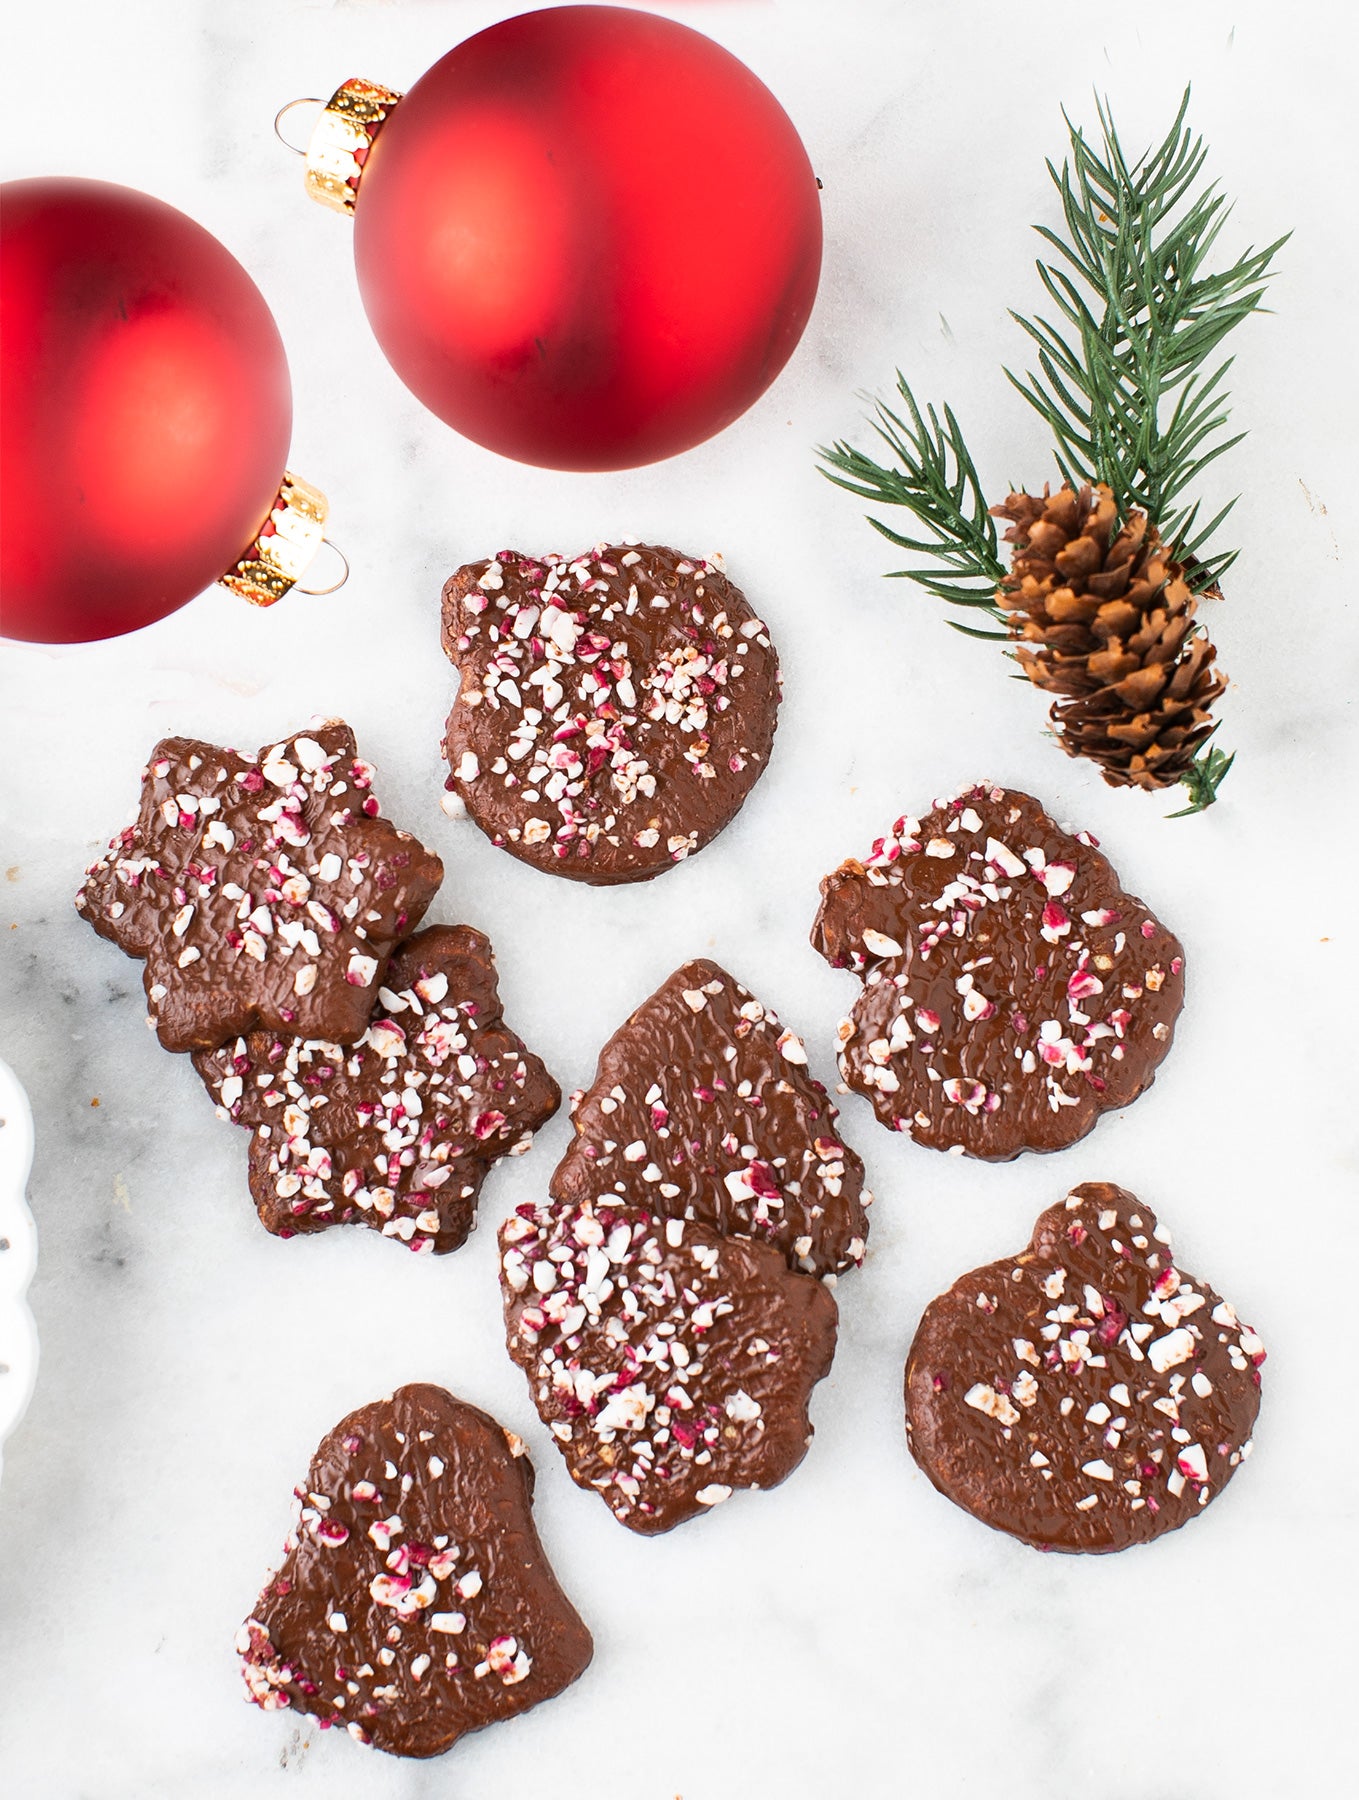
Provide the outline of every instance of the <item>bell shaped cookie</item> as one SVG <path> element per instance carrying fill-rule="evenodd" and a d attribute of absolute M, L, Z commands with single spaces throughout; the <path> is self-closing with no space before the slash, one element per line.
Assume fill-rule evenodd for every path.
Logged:
<path fill-rule="evenodd" d="M 532 1518 L 533 1469 L 522 1443 L 484 1413 L 432 1385 L 414 1384 L 348 1415 L 324 1438 L 296 1495 L 295 1520 L 282 1560 L 237 1638 L 248 1696 L 266 1712 L 290 1709 L 315 1715 L 323 1727 L 344 1727 L 357 1741 L 401 1756 L 427 1757 L 442 1753 L 469 1732 L 524 1711 L 574 1683 L 592 1659 L 592 1639 L 555 1580 Z"/>

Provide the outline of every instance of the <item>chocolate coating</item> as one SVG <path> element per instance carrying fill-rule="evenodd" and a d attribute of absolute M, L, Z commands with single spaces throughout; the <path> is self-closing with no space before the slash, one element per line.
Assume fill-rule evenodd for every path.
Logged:
<path fill-rule="evenodd" d="M 347 1729 L 358 1741 L 401 1756 L 429 1757 L 447 1750 L 464 1734 L 526 1710 L 574 1683 L 592 1659 L 592 1638 L 563 1593 L 545 1557 L 532 1518 L 533 1467 L 521 1442 L 484 1413 L 433 1385 L 414 1384 L 348 1415 L 322 1440 L 297 1499 L 283 1561 L 236 1640 L 249 1697 L 266 1712 L 292 1708 Z"/>
<path fill-rule="evenodd" d="M 881 1122 L 926 1145 L 993 1161 L 1066 1147 L 1085 1135 L 1103 1112 L 1131 1103 L 1149 1084 L 1170 1046 L 1184 990 L 1182 946 L 1138 898 L 1126 892 L 1090 834 L 1062 831 L 1030 795 L 978 785 L 918 819 L 902 818 L 863 863 L 849 860 L 825 880 L 811 942 L 831 964 L 861 972 L 864 989 L 840 1032 L 842 1073 L 848 1085 L 869 1097 Z"/>
<path fill-rule="evenodd" d="M 861 1263 L 868 1226 L 861 1159 L 839 1139 L 836 1108 L 808 1069 L 802 1041 L 716 963 L 701 958 L 681 966 L 603 1046 L 592 1085 L 572 1103 L 576 1136 L 551 1179 L 552 1195 L 575 1203 L 596 1195 L 639 1204 L 665 1216 L 696 1220 L 722 1234 L 751 1237 L 774 1245 L 793 1267 L 820 1275 Z"/>
<path fill-rule="evenodd" d="M 418 1251 L 449 1252 L 462 1245 L 473 1226 L 481 1184 L 497 1160 L 526 1151 L 534 1133 L 560 1105 L 560 1090 L 542 1063 L 504 1023 L 490 941 L 470 926 L 435 926 L 406 939 L 393 956 L 368 1029 L 352 1048 L 260 1030 L 193 1058 L 195 1066 L 224 1115 L 250 1130 L 249 1184 L 262 1224 L 284 1238 L 350 1223 L 373 1227 Z"/>
<path fill-rule="evenodd" d="M 143 777 L 139 814 L 89 870 L 75 904 L 96 931 L 145 964 L 144 981 L 153 1022 L 163 1047 L 173 1051 L 211 1049 L 258 1026 L 349 1045 L 366 1030 L 393 944 L 417 925 L 442 880 L 442 862 L 415 839 L 379 817 L 371 766 L 358 758 L 353 733 L 333 720 L 287 738 L 252 757 L 184 737 L 159 742 Z"/>
<path fill-rule="evenodd" d="M 493 842 L 534 867 L 598 885 L 647 880 L 702 848 L 732 820 L 768 761 L 780 698 L 779 664 L 767 631 L 741 593 L 714 565 L 658 546 L 603 545 L 573 560 L 505 553 L 458 568 L 443 589 L 443 645 L 462 679 L 446 728 L 448 810 L 464 808 Z"/>
<path fill-rule="evenodd" d="M 1263 1345 L 1212 1288 L 1173 1267 L 1168 1240 L 1149 1209 L 1121 1187 L 1090 1182 L 1041 1215 L 1027 1251 L 969 1272 L 926 1309 L 908 1356 L 905 1381 L 908 1440 L 915 1459 L 937 1489 L 983 1522 L 1039 1548 L 1104 1553 L 1149 1541 L 1193 1519 L 1225 1486 L 1248 1452 L 1259 1405 Z"/>
<path fill-rule="evenodd" d="M 802 1460 L 813 1433 L 807 1410 L 812 1388 L 829 1372 L 836 1343 L 837 1307 L 829 1290 L 813 1277 L 790 1273 L 777 1250 L 605 1199 L 520 1207 L 500 1229 L 501 1265 L 508 1349 L 527 1374 L 535 1403 L 580 1487 L 597 1490 L 620 1521 L 641 1534 L 660 1534 L 726 1500 L 737 1489 L 776 1486 Z"/>

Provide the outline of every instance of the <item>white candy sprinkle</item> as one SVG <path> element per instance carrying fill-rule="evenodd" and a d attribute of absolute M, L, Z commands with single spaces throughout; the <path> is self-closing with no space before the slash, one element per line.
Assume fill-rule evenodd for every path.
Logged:
<path fill-rule="evenodd" d="M 1193 1357 L 1195 1346 L 1195 1337 L 1187 1328 L 1181 1327 L 1162 1337 L 1155 1339 L 1147 1345 L 1146 1356 L 1153 1369 L 1161 1374 Z"/>
<path fill-rule="evenodd" d="M 966 1404 L 1007 1426 L 1017 1423 L 1021 1415 L 1006 1396 L 997 1393 L 995 1389 L 986 1384 L 979 1383 L 973 1385 L 965 1395 Z"/>
<path fill-rule="evenodd" d="M 351 951 L 346 978 L 351 985 L 366 987 L 370 986 L 376 975 L 378 967 L 376 959 L 362 954 L 357 951 Z"/>

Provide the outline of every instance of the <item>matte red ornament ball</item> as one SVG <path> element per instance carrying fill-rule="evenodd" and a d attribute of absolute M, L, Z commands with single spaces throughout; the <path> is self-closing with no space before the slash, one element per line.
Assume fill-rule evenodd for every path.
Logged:
<path fill-rule="evenodd" d="M 266 524 L 284 472 L 291 426 L 291 388 L 283 346 L 268 306 L 244 269 L 212 235 L 178 210 L 135 190 L 86 179 L 35 179 L 5 184 L 0 200 L 0 634 L 50 643 L 110 637 L 148 624 L 182 605 L 231 569 Z"/>
<path fill-rule="evenodd" d="M 823 234 L 816 178 L 798 134 L 779 102 L 743 63 L 698 31 L 660 17 L 614 6 L 567 6 L 513 17 L 465 41 L 427 72 L 396 105 L 367 152 L 355 208 L 355 257 L 364 306 L 386 357 L 417 398 L 459 432 L 509 457 L 558 469 L 602 470 L 648 463 L 691 447 L 730 424 L 764 392 L 792 354 L 811 312 L 819 275 Z"/>

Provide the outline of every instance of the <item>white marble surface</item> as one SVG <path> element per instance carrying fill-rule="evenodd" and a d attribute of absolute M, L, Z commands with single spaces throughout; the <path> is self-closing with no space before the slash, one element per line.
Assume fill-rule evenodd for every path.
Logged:
<path fill-rule="evenodd" d="M 1334 1793 L 1353 1764 L 1340 1727 L 1353 1695 L 1355 1056 L 1354 236 L 1346 234 L 1349 7 L 1206 1 L 1109 9 L 932 0 L 736 0 L 672 6 L 744 56 L 791 108 L 825 183 L 826 276 L 807 340 L 772 393 L 721 439 L 666 466 L 621 476 L 557 476 L 509 465 L 453 437 L 398 386 L 363 325 L 344 222 L 310 205 L 268 126 L 277 105 L 360 72 L 400 87 L 501 8 L 482 0 L 46 0 L 8 10 L 4 173 L 103 173 L 185 207 L 245 260 L 277 313 L 293 362 L 297 417 L 292 465 L 327 489 L 355 577 L 340 596 L 253 613 L 219 591 L 132 640 L 70 650 L 3 648 L 3 1052 L 27 1083 L 36 1117 L 41 1370 L 30 1414 L 7 1447 L 0 1515 L 0 1787 L 18 1800 L 232 1800 L 270 1796 L 538 1795 L 565 1800 L 821 1800 L 821 1796 L 1098 1795 L 1104 1800 Z M 832 1076 L 831 1031 L 854 990 L 806 947 L 819 876 L 903 810 L 980 772 L 1029 788 L 1090 829 L 1189 945 L 1191 990 L 1177 1045 L 1152 1093 L 1063 1156 L 992 1168 L 939 1157 L 887 1136 L 853 1096 L 844 1118 L 879 1196 L 866 1268 L 841 1284 L 843 1335 L 808 1460 L 787 1485 L 648 1543 L 570 1483 L 502 1349 L 491 1226 L 542 1186 L 569 1131 L 564 1117 L 488 1184 L 481 1232 L 453 1259 L 420 1262 L 358 1231 L 281 1244 L 258 1229 L 245 1187 L 245 1137 L 215 1120 L 187 1064 L 166 1058 L 142 1024 L 138 970 L 81 925 L 70 904 L 82 866 L 131 805 L 146 750 L 168 730 L 254 745 L 321 711 L 346 715 L 379 770 L 384 809 L 441 850 L 449 872 L 432 917 L 477 922 L 495 936 L 510 1015 L 568 1088 L 588 1079 L 602 1037 L 683 956 L 711 951 L 808 1036 L 817 1073 Z M 895 363 L 963 414 L 990 485 L 1048 474 L 1043 434 L 999 374 L 1023 349 L 1004 307 L 1034 302 L 1032 219 L 1050 213 L 1041 161 L 1060 148 L 1062 102 L 1088 118 L 1092 85 L 1108 90 L 1132 140 L 1161 131 L 1188 76 L 1216 171 L 1239 200 L 1233 245 L 1296 226 L 1267 318 L 1241 332 L 1235 404 L 1251 435 L 1222 473 L 1244 554 L 1211 624 L 1232 677 L 1223 740 L 1241 753 L 1221 806 L 1204 818 L 1165 824 L 1160 802 L 1107 789 L 1043 738 L 1039 702 L 900 582 L 852 503 L 815 474 L 811 445 L 858 428 L 858 390 L 888 383 Z M 721 552 L 777 633 L 788 696 L 773 766 L 736 825 L 698 860 L 637 891 L 594 892 L 527 871 L 440 814 L 439 730 L 452 685 L 435 634 L 439 582 L 454 563 L 503 545 L 568 549 L 627 532 Z M 1272 1351 L 1254 1461 L 1203 1519 L 1153 1548 L 1109 1559 L 1047 1559 L 984 1529 L 935 1495 L 904 1449 L 900 1365 L 921 1306 L 960 1271 L 1020 1245 L 1038 1209 L 1084 1178 L 1117 1179 L 1158 1208 L 1185 1259 L 1258 1323 Z M 427 1765 L 404 1765 L 242 1704 L 231 1641 L 284 1531 L 288 1495 L 320 1433 L 346 1409 L 414 1377 L 442 1381 L 522 1432 L 534 1449 L 544 1541 L 597 1638 L 595 1665 L 570 1694 Z"/>

